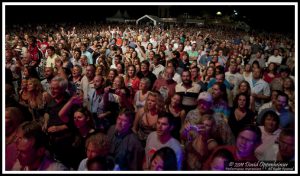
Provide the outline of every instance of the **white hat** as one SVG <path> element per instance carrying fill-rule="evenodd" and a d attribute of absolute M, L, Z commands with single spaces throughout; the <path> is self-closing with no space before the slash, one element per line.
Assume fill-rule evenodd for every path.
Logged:
<path fill-rule="evenodd" d="M 204 101 L 212 103 L 213 101 L 212 95 L 208 92 L 201 92 L 199 95 L 197 100 L 199 101 L 200 100 L 204 100 Z"/>

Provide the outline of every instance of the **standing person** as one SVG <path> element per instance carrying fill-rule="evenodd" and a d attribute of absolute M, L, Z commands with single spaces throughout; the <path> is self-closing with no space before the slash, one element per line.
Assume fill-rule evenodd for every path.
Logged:
<path fill-rule="evenodd" d="M 152 89 L 154 83 L 157 78 L 156 77 L 149 69 L 150 65 L 149 61 L 145 60 L 141 62 L 141 71 L 137 72 L 137 76 L 141 79 L 141 78 L 145 77 L 149 78 L 151 82 L 150 89 Z"/>
<path fill-rule="evenodd" d="M 181 170 L 182 166 L 183 158 L 183 151 L 180 144 L 178 140 L 177 140 L 171 136 L 171 131 L 173 130 L 174 126 L 174 117 L 169 113 L 162 113 L 158 115 L 157 126 L 157 130 L 149 134 L 148 138 L 147 139 L 145 150 L 145 155 L 146 159 L 144 168 L 149 168 L 150 164 L 150 160 L 155 152 L 162 148 L 163 147 L 169 147 L 174 150 L 175 154 L 176 154 L 177 164 L 178 170 Z"/>
<path fill-rule="evenodd" d="M 175 87 L 177 83 L 173 80 L 173 77 L 175 73 L 175 71 L 173 67 L 167 67 L 165 70 L 164 74 L 162 78 L 158 78 L 155 82 L 153 86 L 152 90 L 157 91 L 159 91 L 163 97 L 165 102 L 170 100 L 170 96 L 171 98 L 175 93 Z"/>
<path fill-rule="evenodd" d="M 212 87 L 212 91 L 213 103 L 212 110 L 213 108 L 214 113 L 218 113 L 221 115 L 225 122 L 228 122 L 228 120 L 230 113 L 230 109 L 228 103 L 226 88 L 226 87 L 224 83 L 220 83 L 216 82 Z"/>
<path fill-rule="evenodd" d="M 48 55 L 47 53 L 46 67 L 50 67 L 54 68 L 55 66 L 55 59 L 59 57 L 58 56 L 55 52 L 55 48 L 53 46 L 49 46 L 48 48 L 47 46 L 47 51 Z"/>
<path fill-rule="evenodd" d="M 90 89 L 94 88 L 94 84 L 93 79 L 94 81 L 95 73 L 96 69 L 94 65 L 88 65 L 86 69 L 86 74 L 82 77 L 80 86 L 81 86 L 80 88 L 83 92 L 84 101 L 83 104 L 85 106 L 87 106 L 88 102 L 88 93 L 90 90 Z"/>
<path fill-rule="evenodd" d="M 134 121 L 133 126 L 133 131 L 137 134 L 139 138 L 142 142 L 143 146 L 145 146 L 145 143 L 148 136 L 151 132 L 156 130 L 156 124 L 158 116 L 158 114 L 164 110 L 164 102 L 162 97 L 159 92 L 149 92 L 146 100 L 144 108 L 141 108 L 136 112 Z"/>
<path fill-rule="evenodd" d="M 139 109 L 144 107 L 148 94 L 150 90 L 151 81 L 147 78 L 143 78 L 140 80 L 139 89 L 135 94 L 134 98 L 133 105 L 135 109 L 135 111 L 136 113 Z"/>
<path fill-rule="evenodd" d="M 127 73 L 126 73 L 124 81 L 125 81 L 125 85 L 130 91 L 130 95 L 131 101 L 130 101 L 132 104 L 135 95 L 136 93 L 139 89 L 140 80 L 136 75 L 136 69 L 134 65 L 128 65 L 127 69 Z"/>
<path fill-rule="evenodd" d="M 273 111 L 267 111 L 262 118 L 262 125 L 260 126 L 259 127 L 262 133 L 262 144 L 256 148 L 255 153 L 256 157 L 260 160 L 264 159 L 263 157 L 265 153 L 269 150 L 270 150 L 270 145 L 273 145 L 277 140 L 281 131 L 280 127 L 279 129 L 280 120 L 279 116 Z"/>
<path fill-rule="evenodd" d="M 253 124 L 254 122 L 254 113 L 249 109 L 250 101 L 249 97 L 248 95 L 244 93 L 241 93 L 237 95 L 234 100 L 234 105 L 230 112 L 231 112 L 228 121 L 228 123 L 235 137 L 237 137 L 239 131 L 245 126 L 249 124 Z"/>
<path fill-rule="evenodd" d="M 50 89 L 50 85 L 51 81 L 54 76 L 54 69 L 51 67 L 45 67 L 44 71 L 44 75 L 45 79 L 41 81 L 42 87 L 43 85 L 43 90 L 49 94 L 50 94 L 51 90 Z"/>
<path fill-rule="evenodd" d="M 16 145 L 18 153 L 17 160 L 13 166 L 12 170 L 16 170 L 23 171 L 21 170 L 34 171 L 59 171 L 68 170 L 65 166 L 59 163 L 52 158 L 47 154 L 47 142 L 48 142 L 46 134 L 42 131 L 42 127 L 36 122 L 32 121 L 30 122 L 28 121 L 21 124 L 18 128 L 16 134 Z"/>
<path fill-rule="evenodd" d="M 252 78 L 249 83 L 251 87 L 251 96 L 253 97 L 255 105 L 255 111 L 257 112 L 259 108 L 264 102 L 265 101 L 270 98 L 270 89 L 269 84 L 262 79 L 261 80 L 262 73 L 262 69 L 260 68 L 254 68 Z"/>
<path fill-rule="evenodd" d="M 74 136 L 72 130 L 72 124 L 63 122 L 59 116 L 59 112 L 63 106 L 67 103 L 70 98 L 70 95 L 66 91 L 68 83 L 66 79 L 57 76 L 52 79 L 51 84 L 51 93 L 52 97 L 51 101 L 47 104 L 46 111 L 44 115 L 44 121 L 43 130 L 48 133 L 50 141 L 51 152 L 55 155 L 56 159 L 62 161 L 67 167 L 71 167 L 70 164 L 72 160 L 74 155 L 71 151 L 73 138 Z"/>
<path fill-rule="evenodd" d="M 28 103 L 30 112 L 32 113 L 32 116 L 34 120 L 39 122 L 42 118 L 44 114 L 45 107 L 46 101 L 43 96 L 43 89 L 42 85 L 38 79 L 34 78 L 30 78 L 27 83 L 27 88 L 29 95 Z"/>
<path fill-rule="evenodd" d="M 137 136 L 133 133 L 131 129 L 133 124 L 134 117 L 134 113 L 129 110 L 123 110 L 125 111 L 121 111 L 117 119 L 116 125 L 114 125 L 109 129 L 108 133 L 108 137 L 111 142 L 110 153 L 114 158 L 115 160 L 115 164 L 119 166 L 121 170 L 142 170 L 142 162 L 144 150 Z"/>
<path fill-rule="evenodd" d="M 183 106 L 186 110 L 186 112 L 189 112 L 191 110 L 196 108 L 197 104 L 197 98 L 199 94 L 201 88 L 197 83 L 193 83 L 191 79 L 191 74 L 189 70 L 184 70 L 182 73 L 181 77 L 182 79 L 182 83 L 177 84 L 175 88 L 176 93 L 179 93 L 183 98 L 182 102 Z"/>

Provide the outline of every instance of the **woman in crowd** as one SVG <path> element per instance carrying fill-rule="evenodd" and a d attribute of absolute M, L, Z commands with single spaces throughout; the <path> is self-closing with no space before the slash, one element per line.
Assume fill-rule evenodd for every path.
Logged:
<path fill-rule="evenodd" d="M 143 108 L 145 104 L 146 100 L 147 97 L 150 90 L 150 87 L 151 83 L 150 79 L 146 78 L 142 78 L 140 81 L 139 85 L 139 89 L 137 91 L 134 96 L 133 105 L 135 109 L 136 113 L 140 108 Z"/>
<path fill-rule="evenodd" d="M 215 68 L 210 66 L 206 68 L 204 72 L 205 72 L 204 75 L 202 75 L 200 83 L 201 87 L 201 88 L 203 91 L 207 91 L 207 87 L 208 83 L 212 80 L 211 79 L 215 78 Z"/>
<path fill-rule="evenodd" d="M 263 75 L 263 80 L 267 82 L 267 83 L 271 83 L 273 79 L 279 76 L 277 72 L 277 67 L 276 63 L 270 63 L 267 68 Z"/>
<path fill-rule="evenodd" d="M 136 75 L 136 70 L 134 65 L 129 65 L 127 69 L 127 72 L 125 76 L 125 85 L 130 91 L 130 97 L 131 101 L 129 102 L 133 102 L 134 97 L 136 93 L 139 89 L 140 80 Z"/>
<path fill-rule="evenodd" d="M 166 103 L 166 108 L 165 108 L 167 112 L 171 113 L 175 118 L 174 120 L 174 124 L 175 124 L 172 132 L 172 136 L 178 140 L 180 141 L 180 136 L 179 131 L 180 133 L 181 125 L 183 124 L 186 114 L 186 113 L 182 106 L 182 96 L 178 95 L 180 94 L 175 93 L 172 97 L 169 103 Z"/>
<path fill-rule="evenodd" d="M 174 171 L 178 170 L 177 166 L 177 162 L 176 155 L 173 149 L 172 149 L 168 147 L 163 147 L 155 152 L 150 161 L 150 170 L 155 171 Z"/>
<path fill-rule="evenodd" d="M 156 130 L 156 124 L 158 116 L 158 114 L 164 110 L 164 103 L 163 98 L 159 92 L 154 92 L 150 91 L 148 94 L 145 104 L 144 108 L 140 108 L 136 113 L 134 122 L 133 126 L 133 130 L 138 136 L 143 145 L 144 146 L 145 146 L 148 135 L 152 132 Z"/>
<path fill-rule="evenodd" d="M 284 78 L 283 85 L 283 92 L 287 94 L 289 99 L 288 104 L 291 109 L 292 112 L 295 112 L 295 87 L 294 80 L 290 77 L 286 77 L 288 78 Z"/>
<path fill-rule="evenodd" d="M 235 97 L 234 101 L 234 105 L 231 111 L 229 118 L 228 123 L 235 137 L 237 137 L 238 134 L 241 129 L 245 126 L 249 124 L 253 124 L 254 122 L 254 113 L 249 109 L 250 99 L 248 95 L 244 93 L 240 93 Z"/>

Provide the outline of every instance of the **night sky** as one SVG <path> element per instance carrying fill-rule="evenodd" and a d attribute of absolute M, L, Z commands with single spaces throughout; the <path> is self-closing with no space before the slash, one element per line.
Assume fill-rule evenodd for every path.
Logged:
<path fill-rule="evenodd" d="M 104 20 L 107 17 L 111 17 L 120 9 L 122 13 L 126 10 L 128 12 L 129 16 L 136 19 L 146 14 L 158 15 L 158 6 L 143 6 L 139 5 L 133 6 L 105 6 L 101 5 L 87 6 L 44 6 L 34 6 L 6 6 L 6 24 L 34 23 L 61 22 L 73 22 L 96 21 Z M 199 5 L 194 5 L 192 6 L 170 6 L 170 16 L 175 17 L 183 13 L 187 13 L 191 15 L 197 15 L 201 16 L 205 13 L 209 13 L 213 15 L 218 11 L 220 11 L 224 14 L 233 14 L 233 9 L 239 13 L 238 17 L 244 20 L 252 27 L 262 30 L 278 32 L 287 32 L 294 33 L 295 27 L 294 21 L 295 17 L 295 7 L 291 5 L 270 6 L 243 6 L 239 5 L 223 6 Z"/>

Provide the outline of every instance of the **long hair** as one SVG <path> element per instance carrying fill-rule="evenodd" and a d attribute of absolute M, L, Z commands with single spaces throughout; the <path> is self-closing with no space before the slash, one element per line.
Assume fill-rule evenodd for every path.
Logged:
<path fill-rule="evenodd" d="M 159 156 L 163 161 L 163 170 L 165 171 L 169 170 L 173 170 L 173 171 L 178 169 L 177 162 L 176 154 L 175 154 L 174 150 L 169 147 L 163 147 L 155 152 L 150 161 L 152 162 L 155 158 L 157 156 Z"/>
<path fill-rule="evenodd" d="M 148 102 L 148 97 L 151 96 L 156 97 L 156 109 L 158 113 L 164 111 L 165 107 L 164 104 L 164 100 L 161 94 L 157 91 L 150 91 L 148 94 L 145 105 L 145 112 L 149 112 L 148 105 L 147 100 Z"/>

